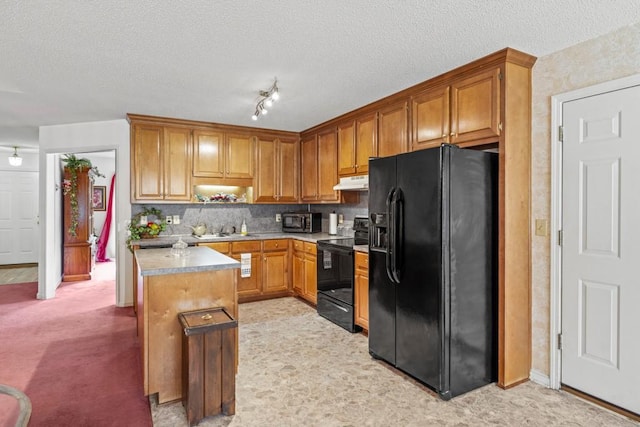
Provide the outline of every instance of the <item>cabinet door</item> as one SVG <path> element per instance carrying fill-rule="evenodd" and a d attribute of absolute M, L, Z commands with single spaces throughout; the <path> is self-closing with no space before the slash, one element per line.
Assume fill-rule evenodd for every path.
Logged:
<path fill-rule="evenodd" d="M 276 186 L 277 182 L 277 141 L 274 139 L 264 139 L 260 138 L 257 142 L 257 178 L 255 188 L 255 193 L 254 198 L 255 202 L 262 202 L 275 203 L 277 200 L 277 190 Z"/>
<path fill-rule="evenodd" d="M 451 114 L 451 143 L 458 144 L 472 141 L 476 141 L 489 143 L 497 141 L 500 134 L 500 79 L 500 69 L 496 68 L 453 82 L 451 86 L 452 109 Z"/>
<path fill-rule="evenodd" d="M 316 259 L 316 255 L 314 254 L 305 253 L 304 260 L 305 269 L 304 292 L 305 299 L 317 305 L 317 282 Z"/>
<path fill-rule="evenodd" d="M 224 134 L 220 132 L 199 130 L 195 130 L 193 134 L 193 145 L 194 149 L 193 162 L 193 175 L 199 177 L 211 177 L 222 178 L 224 175 Z"/>
<path fill-rule="evenodd" d="M 242 274 L 240 270 L 237 271 L 237 293 L 239 301 L 250 297 L 259 296 L 261 293 L 262 273 L 261 268 L 261 252 L 253 252 L 251 255 L 251 273 L 249 277 L 242 277 Z M 241 261 L 241 254 L 236 253 L 231 256 L 238 261 Z"/>
<path fill-rule="evenodd" d="M 162 200 L 164 195 L 163 166 L 164 147 L 163 143 L 164 133 L 162 126 L 144 125 L 134 125 L 132 148 L 132 161 L 133 169 L 132 174 L 133 178 L 132 182 L 131 197 L 133 201 L 154 200 Z"/>
<path fill-rule="evenodd" d="M 254 142 L 254 138 L 246 135 L 232 134 L 226 134 L 225 176 L 228 178 L 244 178 L 251 179 L 254 175 L 254 154 L 253 150 Z"/>
<path fill-rule="evenodd" d="M 272 252 L 263 252 L 264 269 L 263 276 L 263 293 L 268 293 L 286 291 L 289 289 L 288 271 L 288 251 L 276 251 Z"/>
<path fill-rule="evenodd" d="M 381 109 L 378 113 L 378 155 L 381 157 L 386 157 L 408 152 L 408 106 L 406 101 Z"/>
<path fill-rule="evenodd" d="M 450 123 L 449 111 L 450 109 L 450 86 L 445 86 L 428 90 L 416 96 L 412 100 L 412 108 L 411 112 L 412 118 L 412 151 L 440 146 L 443 143 L 449 143 Z"/>
<path fill-rule="evenodd" d="M 368 330 L 369 297 L 368 292 L 368 255 L 360 252 L 355 252 L 355 273 L 354 282 L 355 292 L 354 296 L 355 304 L 355 323 L 360 326 Z"/>
<path fill-rule="evenodd" d="M 301 141 L 301 197 L 302 201 L 315 201 L 318 197 L 318 185 L 317 140 L 316 135 L 314 135 Z"/>
<path fill-rule="evenodd" d="M 338 125 L 338 174 L 341 176 L 347 176 L 355 174 L 356 170 L 355 166 L 356 164 L 355 121 L 350 121 L 345 123 Z"/>
<path fill-rule="evenodd" d="M 292 282 L 293 290 L 296 295 L 303 295 L 304 293 L 305 268 L 304 259 L 304 253 L 299 251 L 294 251 L 292 259 L 292 268 L 293 272 L 292 277 Z"/>
<path fill-rule="evenodd" d="M 338 183 L 337 164 L 337 133 L 335 128 L 332 128 L 325 132 L 318 134 L 318 199 L 324 201 L 339 201 L 338 192 L 332 189 Z"/>
<path fill-rule="evenodd" d="M 164 200 L 187 201 L 191 199 L 192 154 L 191 147 L 191 130 L 187 128 L 165 128 L 164 133 Z"/>
<path fill-rule="evenodd" d="M 355 174 L 368 174 L 368 162 L 370 157 L 377 156 L 378 150 L 377 116 L 375 112 L 356 119 L 356 142 L 355 147 L 356 153 Z"/>
<path fill-rule="evenodd" d="M 299 198 L 299 191 L 298 187 L 299 183 L 298 143 L 297 140 L 292 140 L 280 139 L 278 149 L 278 172 L 277 176 L 278 184 L 278 201 L 283 203 L 298 202 Z"/>

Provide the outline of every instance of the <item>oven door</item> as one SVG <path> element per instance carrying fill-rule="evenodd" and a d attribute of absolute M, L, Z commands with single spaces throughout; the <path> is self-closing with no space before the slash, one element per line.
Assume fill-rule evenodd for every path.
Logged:
<path fill-rule="evenodd" d="M 345 304 L 353 306 L 353 283 L 354 279 L 353 254 L 353 248 L 324 244 L 320 240 L 317 247 L 317 284 L 318 294 L 323 293 Z"/>

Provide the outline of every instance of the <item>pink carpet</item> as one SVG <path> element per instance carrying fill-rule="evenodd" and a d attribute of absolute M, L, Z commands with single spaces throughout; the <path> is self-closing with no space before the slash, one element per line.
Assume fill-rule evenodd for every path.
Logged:
<path fill-rule="evenodd" d="M 32 407 L 30 426 L 152 426 L 149 404 L 143 392 L 138 339 L 136 335 L 133 308 L 115 308 L 115 282 L 113 278 L 113 263 L 98 263 L 91 281 L 64 283 L 57 290 L 56 299 L 36 301 L 37 283 L 0 285 L 0 382 L 23 391 L 31 399 Z M 0 401 L 0 426 L 13 426 L 17 417 L 17 403 L 4 396 Z"/>

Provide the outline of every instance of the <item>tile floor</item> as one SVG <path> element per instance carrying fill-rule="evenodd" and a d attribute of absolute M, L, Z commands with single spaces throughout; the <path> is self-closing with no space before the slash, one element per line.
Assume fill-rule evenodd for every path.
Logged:
<path fill-rule="evenodd" d="M 372 359 L 368 353 L 367 337 L 361 334 L 351 334 L 318 316 L 313 308 L 293 298 L 283 298 L 274 300 L 242 304 L 239 311 L 239 368 L 236 387 L 236 415 L 205 418 L 199 426 L 320 426 L 324 427 L 345 426 L 510 426 L 635 426 L 639 424 L 563 392 L 551 390 L 531 382 L 506 390 L 490 385 L 445 402 L 425 387 L 391 369 L 384 363 Z M 154 426 L 163 427 L 187 426 L 186 417 L 180 402 L 158 405 L 151 398 Z"/>

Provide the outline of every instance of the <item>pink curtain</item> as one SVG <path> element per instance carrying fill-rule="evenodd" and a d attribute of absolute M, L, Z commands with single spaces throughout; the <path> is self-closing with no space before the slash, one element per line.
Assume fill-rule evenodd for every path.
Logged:
<path fill-rule="evenodd" d="M 108 243 L 110 232 L 111 225 L 112 221 L 112 214 L 113 198 L 115 179 L 115 173 L 111 180 L 111 184 L 109 189 L 109 193 L 107 206 L 106 217 L 102 229 L 100 237 L 97 243 L 96 262 L 105 262 L 112 261 L 106 257 L 106 248 Z"/>

